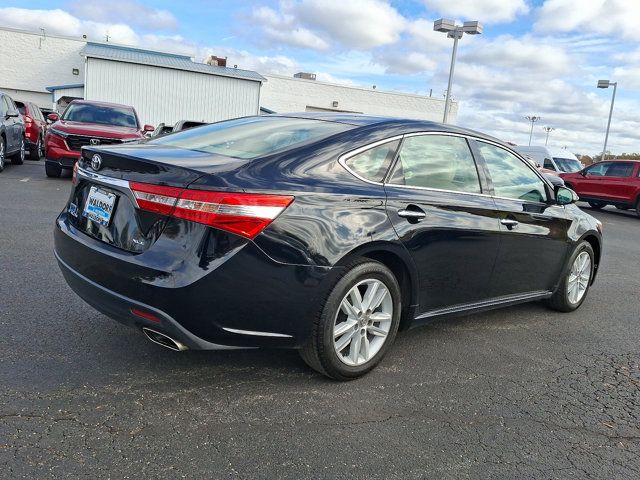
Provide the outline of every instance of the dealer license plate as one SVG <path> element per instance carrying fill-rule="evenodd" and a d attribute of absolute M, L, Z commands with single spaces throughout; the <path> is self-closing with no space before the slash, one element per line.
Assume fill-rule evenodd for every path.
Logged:
<path fill-rule="evenodd" d="M 105 191 L 93 185 L 90 189 L 82 215 L 97 223 L 104 226 L 108 226 L 112 214 L 114 209 L 116 199 L 116 195 Z"/>

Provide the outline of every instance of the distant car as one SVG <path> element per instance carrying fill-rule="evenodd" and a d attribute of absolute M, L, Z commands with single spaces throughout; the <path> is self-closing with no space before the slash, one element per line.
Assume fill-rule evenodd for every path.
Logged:
<path fill-rule="evenodd" d="M 573 173 L 581 170 L 583 166 L 575 155 L 569 151 L 565 149 L 551 147 L 537 146 L 515 146 L 514 149 L 526 158 L 532 160 L 538 164 L 544 169 L 543 173 Z"/>
<path fill-rule="evenodd" d="M 45 139 L 45 168 L 47 177 L 59 177 L 63 169 L 72 169 L 80 156 L 82 147 L 90 145 L 110 145 L 138 141 L 145 138 L 145 132 L 152 132 L 155 128 L 150 125 L 141 125 L 134 107 L 117 104 L 80 100 L 73 100 L 67 107 L 61 116 L 56 113 L 49 114 L 48 118 L 54 123 L 49 127 Z"/>
<path fill-rule="evenodd" d="M 6 94 L 0 93 L 0 172 L 4 169 L 7 158 L 10 158 L 13 164 L 22 164 L 25 157 L 25 125 L 21 115 L 13 100 Z"/>
<path fill-rule="evenodd" d="M 32 160 L 40 160 L 44 154 L 44 140 L 47 128 L 47 122 L 39 107 L 33 103 L 29 102 L 14 101 L 20 113 L 22 114 L 25 125 L 25 131 L 26 147 L 29 151 L 29 155 Z"/>
<path fill-rule="evenodd" d="M 209 124 L 205 122 L 195 121 L 181 120 L 176 123 L 173 127 L 169 126 L 164 123 L 160 123 L 156 128 L 151 137 L 154 138 L 177 132 L 204 125 Z"/>
<path fill-rule="evenodd" d="M 613 160 L 596 163 L 587 167 L 580 172 L 561 174 L 567 187 L 571 188 L 579 195 L 580 199 L 588 202 L 592 208 L 600 209 L 607 205 L 613 205 L 620 209 L 635 209 L 636 213 L 640 218 L 640 161 L 627 160 L 621 161 Z"/>

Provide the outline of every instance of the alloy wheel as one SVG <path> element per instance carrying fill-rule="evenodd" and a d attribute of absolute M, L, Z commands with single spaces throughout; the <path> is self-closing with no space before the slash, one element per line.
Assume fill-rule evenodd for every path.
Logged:
<path fill-rule="evenodd" d="M 351 288 L 341 301 L 339 309 L 334 320 L 333 334 L 335 351 L 339 359 L 348 366 L 357 366 L 364 365 L 378 353 L 386 341 L 392 325 L 393 313 L 393 302 L 390 292 L 382 281 L 375 279 L 365 279 Z"/>
<path fill-rule="evenodd" d="M 24 139 L 21 140 L 20 155 L 20 160 L 22 163 L 25 159 L 25 143 Z"/>
<path fill-rule="evenodd" d="M 575 305 L 581 301 L 587 290 L 591 276 L 592 264 L 591 258 L 588 252 L 583 251 L 576 257 L 569 273 L 569 276 L 567 284 L 567 294 L 569 302 Z"/>
<path fill-rule="evenodd" d="M 40 160 L 44 155 L 44 150 L 43 146 L 42 141 L 43 140 L 39 139 L 37 144 L 37 148 L 36 149 L 38 158 L 36 159 Z"/>
<path fill-rule="evenodd" d="M 0 169 L 1 171 L 4 167 L 5 158 L 4 143 L 3 141 L 0 141 Z"/>

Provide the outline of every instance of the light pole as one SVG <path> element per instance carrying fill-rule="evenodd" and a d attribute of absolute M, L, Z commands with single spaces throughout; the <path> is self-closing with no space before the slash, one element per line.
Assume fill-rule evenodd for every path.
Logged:
<path fill-rule="evenodd" d="M 531 126 L 529 142 L 529 146 L 531 146 L 532 137 L 533 131 L 534 123 L 540 120 L 542 118 L 539 116 L 527 116 L 525 117 L 530 123 L 531 121 Z"/>
<path fill-rule="evenodd" d="M 457 50 L 458 40 L 461 39 L 464 33 L 474 35 L 483 33 L 483 25 L 477 21 L 466 21 L 462 26 L 456 25 L 454 20 L 446 19 L 439 19 L 434 22 L 434 31 L 446 33 L 448 38 L 453 38 L 454 42 L 451 61 L 445 105 L 443 119 L 443 123 L 447 123 L 450 106 L 450 99 L 452 83 L 454 73 Z"/>
<path fill-rule="evenodd" d="M 547 147 L 550 132 L 555 130 L 555 128 L 547 126 L 546 126 L 542 128 L 546 133 L 545 147 L 546 145 Z"/>
<path fill-rule="evenodd" d="M 606 131 L 604 145 L 602 154 L 601 161 L 605 160 L 606 151 L 611 121 L 617 87 L 617 82 L 611 82 L 608 80 L 599 80 L 597 84 L 597 88 L 601 88 L 605 89 L 612 85 L 614 86 L 613 92 L 610 109 Z"/>

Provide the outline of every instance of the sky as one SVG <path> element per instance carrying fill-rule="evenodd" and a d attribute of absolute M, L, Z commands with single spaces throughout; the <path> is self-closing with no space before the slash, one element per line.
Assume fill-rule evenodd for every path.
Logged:
<path fill-rule="evenodd" d="M 484 24 L 483 35 L 465 35 L 459 43 L 452 95 L 459 104 L 458 125 L 491 134 L 503 140 L 527 145 L 530 126 L 525 115 L 542 117 L 534 126 L 533 144 L 545 145 L 545 126 L 551 127 L 549 146 L 566 147 L 575 153 L 594 155 L 602 150 L 613 89 L 596 89 L 599 78 L 619 82 L 608 147 L 613 153 L 640 152 L 640 0 L 295 0 L 247 1 L 84 0 L 14 1 L 0 0 L 0 25 L 72 36 L 86 35 L 91 39 L 130 45 L 188 54 L 200 62 L 210 54 L 228 57 L 228 64 L 265 73 L 289 75 L 301 71 L 317 73 L 318 80 L 382 89 L 445 97 L 453 40 L 433 30 L 433 20 L 444 17 L 458 21 L 477 20 Z"/>

